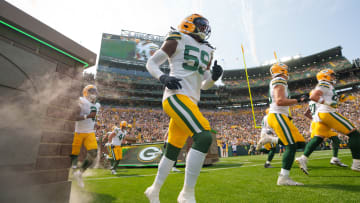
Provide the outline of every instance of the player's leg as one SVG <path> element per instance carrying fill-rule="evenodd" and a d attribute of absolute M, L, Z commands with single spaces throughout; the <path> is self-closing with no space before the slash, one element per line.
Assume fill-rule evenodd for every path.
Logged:
<path fill-rule="evenodd" d="M 73 176 L 77 183 L 79 187 L 84 187 L 84 184 L 82 178 L 82 174 L 81 170 L 74 170 L 77 169 L 78 156 L 80 153 L 81 147 L 85 138 L 86 134 L 82 133 L 76 133 L 75 131 L 72 146 L 72 153 L 70 157 L 71 157 L 72 167 L 74 169 L 73 174 Z"/>
<path fill-rule="evenodd" d="M 79 133 L 75 132 L 74 134 L 72 146 L 72 152 L 70 156 L 71 160 L 71 165 L 73 169 L 75 169 L 77 168 L 78 156 L 80 154 L 80 150 L 83 142 L 84 137 L 82 133 Z"/>
<path fill-rule="evenodd" d="M 296 157 L 296 162 L 304 173 L 308 175 L 307 164 L 308 158 L 316 148 L 318 146 L 323 142 L 324 137 L 327 137 L 328 133 L 330 129 L 325 125 L 322 124 L 318 122 L 312 122 L 311 125 L 311 139 L 309 143 L 307 143 L 306 147 L 305 147 L 303 155 L 297 158 Z"/>
<path fill-rule="evenodd" d="M 270 145 L 270 148 L 269 146 L 265 146 L 266 149 L 270 151 L 269 152 L 268 155 L 267 160 L 264 166 L 266 168 L 273 168 L 270 163 L 271 163 L 272 160 L 275 154 L 276 149 L 276 145 L 275 144 L 271 144 L 269 143 L 265 145 Z"/>
<path fill-rule="evenodd" d="M 297 143 L 305 142 L 304 138 L 300 134 L 297 129 L 287 116 L 280 114 L 270 113 L 268 116 L 268 122 L 271 128 L 273 128 L 276 134 L 284 145 L 285 147 L 285 151 L 283 155 L 282 166 L 280 174 L 277 183 L 279 185 L 302 185 L 302 183 L 294 182 L 296 181 L 291 180 L 289 176 L 290 170 L 294 161 L 297 147 Z"/>
<path fill-rule="evenodd" d="M 211 130 L 209 121 L 203 116 L 196 104 L 192 102 L 189 98 L 183 95 L 176 95 L 170 98 L 170 104 L 173 105 L 175 110 L 181 113 L 186 119 L 184 119 L 187 124 L 188 128 L 192 130 L 193 136 L 193 144 L 186 158 L 185 179 L 183 188 L 178 197 L 178 202 L 195 202 L 195 192 L 194 190 L 196 182 L 208 151 L 212 141 L 212 137 L 210 131 Z"/>
<path fill-rule="evenodd" d="M 169 98 L 163 102 L 163 109 L 170 117 L 168 140 L 165 150 L 164 155 L 161 160 L 158 166 L 158 171 L 155 179 L 152 185 L 146 189 L 145 194 L 147 196 L 151 203 L 155 203 L 159 202 L 159 193 L 162 186 L 176 160 L 181 149 L 186 141 L 188 136 L 192 134 L 192 131 L 187 127 L 186 123 L 182 120 L 184 116 L 182 114 L 178 115 L 178 111 L 174 110 L 172 105 L 170 105 Z"/>
<path fill-rule="evenodd" d="M 333 140 L 332 141 L 332 146 L 333 156 L 330 161 L 330 164 L 336 165 L 342 167 L 349 167 L 346 164 L 342 163 L 340 159 L 338 157 L 338 152 L 340 144 L 340 140 L 337 135 L 338 134 L 333 131 L 330 131 L 331 135 L 329 139 Z"/>
<path fill-rule="evenodd" d="M 116 172 L 116 170 L 117 168 L 119 163 L 122 158 L 122 148 L 120 146 L 116 146 L 113 148 L 113 152 L 114 162 L 112 163 L 111 172 L 114 175 L 118 174 Z"/>
<path fill-rule="evenodd" d="M 345 117 L 338 113 L 334 112 L 332 113 L 319 113 L 319 118 L 325 123 L 329 126 L 339 132 L 348 136 L 349 138 L 349 147 L 351 151 L 353 160 L 352 169 L 352 170 L 356 171 L 360 171 L 360 133 L 350 121 Z"/>
<path fill-rule="evenodd" d="M 319 122 L 312 122 L 311 125 L 311 138 L 310 142 L 306 145 L 304 152 L 304 157 L 305 155 L 307 159 L 316 148 L 319 145 L 323 142 L 324 138 L 324 137 L 328 137 L 330 128 L 327 126 Z"/>
<path fill-rule="evenodd" d="M 97 155 L 97 149 L 98 147 L 95 135 L 95 133 L 88 133 L 84 140 L 84 145 L 87 150 L 87 154 L 85 160 L 84 160 L 80 169 L 83 173 L 88 167 L 90 167 L 95 160 Z"/>
<path fill-rule="evenodd" d="M 194 191 L 195 185 L 207 153 L 210 146 L 212 142 L 212 137 L 210 131 L 211 130 L 210 125 L 208 121 L 202 114 L 199 109 L 197 105 L 190 100 L 187 96 L 183 95 L 173 95 L 167 100 L 172 108 L 176 113 L 177 117 L 173 117 L 178 126 L 180 126 L 185 129 L 190 129 L 193 140 L 193 145 L 189 151 L 186 159 L 185 178 L 184 184 L 183 188 L 178 197 L 178 202 L 195 202 L 195 198 Z M 170 115 L 172 112 L 166 112 Z M 182 125 L 183 122 L 186 125 Z"/>

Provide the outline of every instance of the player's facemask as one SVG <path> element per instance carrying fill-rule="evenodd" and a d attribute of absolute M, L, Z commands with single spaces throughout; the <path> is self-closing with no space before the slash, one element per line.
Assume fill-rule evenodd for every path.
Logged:
<path fill-rule="evenodd" d="M 195 26 L 196 27 L 194 32 L 193 33 L 193 34 L 198 35 L 201 39 L 202 40 L 207 40 L 210 36 L 211 32 L 211 28 L 207 19 L 202 17 L 197 17 L 199 18 L 195 18 L 193 22 Z"/>
<path fill-rule="evenodd" d="M 92 88 L 88 90 L 88 98 L 93 102 L 95 102 L 97 98 L 97 96 L 98 94 L 96 89 L 94 88 Z"/>

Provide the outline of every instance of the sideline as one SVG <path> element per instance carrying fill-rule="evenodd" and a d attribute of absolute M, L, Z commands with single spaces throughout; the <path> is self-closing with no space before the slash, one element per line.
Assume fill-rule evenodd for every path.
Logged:
<path fill-rule="evenodd" d="M 93 181 L 113 179 L 125 178 L 138 177 L 143 177 L 156 176 L 156 174 L 147 174 L 143 175 L 129 175 L 121 176 L 109 177 L 91 178 L 85 178 L 84 181 Z M 245 165 L 233 167 L 218 168 L 212 169 L 202 169 L 201 172 L 213 171 L 230 169 L 247 167 L 262 166 L 263 164 L 262 162 L 261 164 Z M 311 158 L 308 160 L 312 160 L 321 159 L 330 158 L 331 154 L 322 154 L 322 153 L 317 156 L 316 155 L 310 156 L 315 158 Z M 351 154 L 351 152 L 343 152 L 338 154 L 343 156 L 342 157 L 350 156 Z M 272 164 L 279 164 L 283 162 L 279 161 L 277 162 L 272 162 Z M 183 174 L 184 172 L 180 173 L 169 173 L 169 175 L 179 174 Z M 245 163 L 243 162 L 238 162 L 241 163 Z"/>

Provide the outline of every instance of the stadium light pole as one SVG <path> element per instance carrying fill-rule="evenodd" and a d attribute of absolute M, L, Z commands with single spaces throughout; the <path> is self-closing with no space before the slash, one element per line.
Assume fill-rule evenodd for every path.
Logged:
<path fill-rule="evenodd" d="M 245 70 L 247 81 L 249 92 L 250 99 L 252 111 L 254 123 L 254 127 L 257 128 L 261 128 L 261 127 L 256 125 L 256 120 L 254 110 L 252 98 L 250 84 L 249 85 L 249 80 L 248 76 L 246 63 L 245 60 L 244 51 L 243 44 L 241 44 L 241 46 L 243 58 Z"/>

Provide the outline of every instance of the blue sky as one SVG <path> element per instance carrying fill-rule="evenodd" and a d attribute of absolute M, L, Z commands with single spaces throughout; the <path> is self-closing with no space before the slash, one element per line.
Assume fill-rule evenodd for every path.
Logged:
<path fill-rule="evenodd" d="M 209 41 L 217 48 L 215 56 L 225 69 L 244 68 L 240 45 L 244 44 L 247 67 L 254 67 L 274 58 L 273 54 L 275 50 L 279 58 L 297 55 L 305 56 L 337 46 L 342 46 L 344 56 L 351 60 L 359 57 L 360 43 L 359 35 L 360 31 L 359 21 L 360 17 L 360 1 L 354 0 L 224 0 L 185 0 L 181 1 L 169 0 L 109 0 L 105 1 L 87 0 L 51 0 L 5 0 L 87 48 L 98 54 L 100 49 L 101 33 L 105 32 L 115 34 L 119 34 L 122 29 L 130 30 L 160 35 L 165 35 L 168 31 L 170 26 L 177 27 L 183 18 L 192 13 L 199 13 L 209 19 L 213 31 Z"/>

